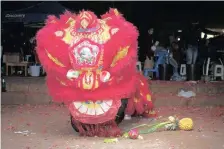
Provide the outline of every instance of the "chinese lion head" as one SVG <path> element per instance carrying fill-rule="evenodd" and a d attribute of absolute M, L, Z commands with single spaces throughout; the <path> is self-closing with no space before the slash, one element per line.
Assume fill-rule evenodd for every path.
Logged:
<path fill-rule="evenodd" d="M 117 127 L 116 122 L 119 116 L 123 117 L 124 113 L 131 115 L 134 113 L 143 114 L 146 116 L 152 116 L 154 115 L 151 97 L 147 82 L 143 76 L 136 71 L 137 51 L 138 42 L 137 44 L 138 33 L 137 28 L 125 20 L 121 14 L 115 9 L 110 9 L 110 11 L 99 18 L 92 12 L 88 11 L 82 11 L 78 14 L 67 12 L 58 18 L 51 16 L 47 19 L 46 24 L 37 34 L 37 52 L 40 60 L 47 74 L 47 83 L 50 94 L 54 101 L 67 103 L 71 114 L 73 127 L 82 135 L 95 136 L 114 136 L 120 134 L 120 129 Z"/>

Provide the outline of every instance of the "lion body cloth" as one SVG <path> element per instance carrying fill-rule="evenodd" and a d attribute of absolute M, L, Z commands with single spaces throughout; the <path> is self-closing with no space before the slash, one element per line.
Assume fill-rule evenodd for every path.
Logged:
<path fill-rule="evenodd" d="M 102 15 L 100 19 L 91 11 L 82 11 L 77 15 L 70 12 L 66 12 L 58 18 L 54 16 L 49 16 L 44 27 L 38 31 L 36 38 L 37 40 L 37 52 L 39 59 L 47 74 L 46 80 L 49 92 L 55 102 L 61 102 L 66 104 L 71 114 L 71 119 L 73 127 L 80 135 L 93 136 L 116 136 L 121 134 L 121 131 L 117 125 L 117 120 L 123 120 L 125 114 L 131 115 L 136 114 L 148 117 L 154 116 L 153 105 L 151 99 L 151 94 L 147 80 L 136 70 L 138 39 L 138 30 L 134 25 L 126 21 L 120 13 L 115 9 L 111 9 L 108 13 Z"/>

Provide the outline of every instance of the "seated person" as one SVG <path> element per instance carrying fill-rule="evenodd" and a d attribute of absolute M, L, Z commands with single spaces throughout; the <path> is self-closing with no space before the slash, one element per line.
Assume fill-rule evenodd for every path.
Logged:
<path fill-rule="evenodd" d="M 176 61 L 173 57 L 172 54 L 170 54 L 169 50 L 165 49 L 164 46 L 160 45 L 159 44 L 158 40 L 151 48 L 152 51 L 154 51 L 154 55 L 158 57 L 157 63 L 158 65 L 161 64 L 169 64 L 173 66 L 173 74 L 171 78 L 171 80 L 179 81 L 183 80 L 182 79 L 178 72 L 178 65 Z M 158 67 L 157 65 L 156 67 Z"/>
<path fill-rule="evenodd" d="M 171 43 L 170 50 L 172 54 L 174 59 L 175 59 L 179 66 L 181 63 L 181 49 L 180 51 L 179 46 L 177 42 L 175 41 Z"/>

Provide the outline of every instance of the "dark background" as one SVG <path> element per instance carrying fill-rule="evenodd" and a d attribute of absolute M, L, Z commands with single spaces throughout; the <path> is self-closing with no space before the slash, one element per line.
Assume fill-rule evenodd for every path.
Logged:
<path fill-rule="evenodd" d="M 209 1 L 184 1 L 180 2 L 176 1 L 175 2 L 159 1 L 158 2 L 152 1 L 124 1 L 126 2 L 118 1 L 100 1 L 96 2 L 90 1 L 60 1 L 59 3 L 68 8 L 72 10 L 77 11 L 84 9 L 88 9 L 93 11 L 98 15 L 103 13 L 107 11 L 109 7 L 115 7 L 119 9 L 127 18 L 133 21 L 135 20 L 138 21 L 139 19 L 145 21 L 143 22 L 148 24 L 153 21 L 159 21 L 163 20 L 166 21 L 179 20 L 177 21 L 199 20 L 207 22 L 210 21 L 223 22 L 223 18 L 224 12 L 223 6 L 224 2 L 220 1 L 213 2 L 213 1 L 207 2 Z M 2 1 L 1 3 L 2 11 L 9 11 L 21 9 L 33 6 L 41 2 L 35 1 Z"/>
<path fill-rule="evenodd" d="M 157 31 L 164 32 L 170 29 L 170 33 L 179 29 L 187 28 L 191 23 L 195 22 L 199 22 L 202 27 L 208 26 L 213 27 L 222 27 L 224 23 L 224 12 L 223 5 L 224 7 L 224 2 L 202 1 L 184 1 L 180 2 L 176 1 L 175 2 L 159 1 L 158 2 L 152 1 L 124 1 L 126 2 L 119 1 L 78 1 L 59 1 L 60 4 L 72 11 L 77 12 L 83 9 L 93 11 L 99 16 L 109 10 L 110 7 L 118 9 L 124 16 L 127 20 L 131 22 L 138 27 L 140 32 L 139 43 L 141 49 L 146 49 L 147 41 L 147 30 L 152 27 Z M 2 1 L 1 4 L 2 11 L 10 11 L 22 9 L 35 5 L 42 2 L 34 1 Z"/>

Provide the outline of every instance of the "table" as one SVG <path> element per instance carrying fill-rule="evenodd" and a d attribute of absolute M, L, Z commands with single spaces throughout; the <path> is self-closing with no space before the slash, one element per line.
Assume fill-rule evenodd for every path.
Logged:
<path fill-rule="evenodd" d="M 9 65 L 11 68 L 11 73 L 12 71 L 12 67 L 16 67 L 17 66 L 26 68 L 25 69 L 25 76 L 27 76 L 27 70 L 30 63 L 29 62 L 25 62 L 15 63 L 6 62 L 6 76 L 10 75 L 8 73 L 8 69 Z"/>

